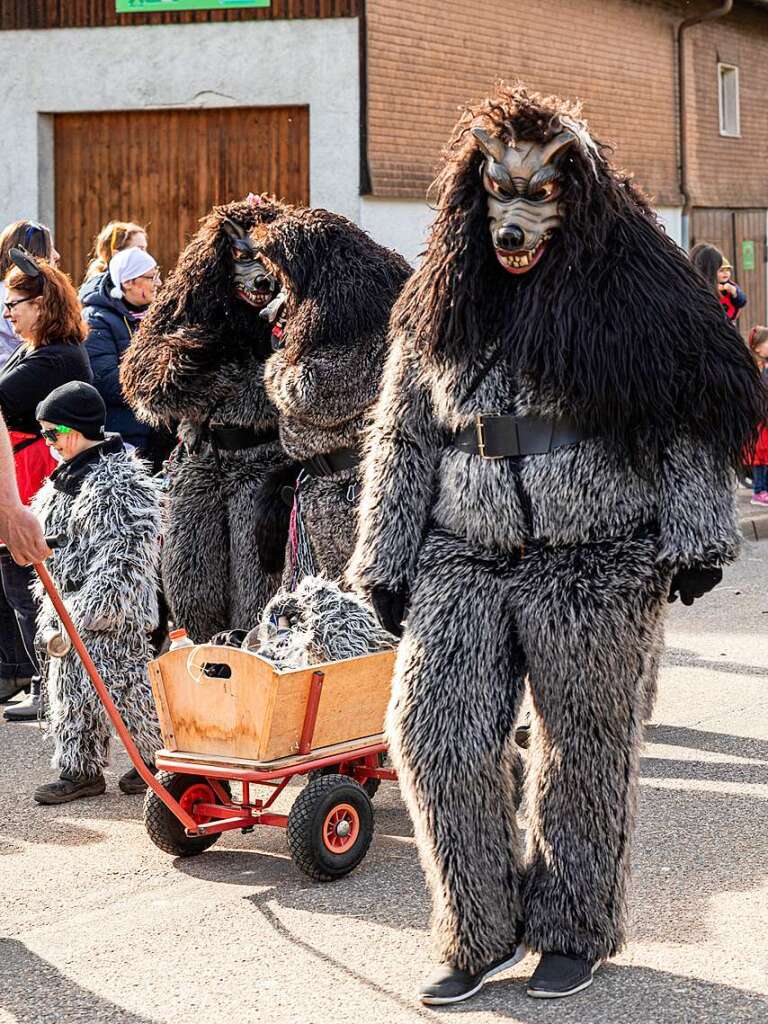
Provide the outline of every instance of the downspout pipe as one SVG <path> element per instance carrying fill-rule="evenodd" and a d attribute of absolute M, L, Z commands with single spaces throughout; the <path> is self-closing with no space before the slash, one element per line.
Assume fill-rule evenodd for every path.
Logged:
<path fill-rule="evenodd" d="M 679 189 L 683 199 L 682 224 L 682 244 L 684 249 L 689 249 L 690 231 L 690 217 L 692 206 L 692 198 L 689 185 L 687 152 L 688 130 L 686 103 L 686 80 L 684 38 L 687 30 L 701 23 L 721 18 L 729 14 L 733 8 L 734 0 L 725 0 L 718 7 L 704 13 L 687 18 L 679 24 L 677 34 L 678 100 L 679 158 Z"/>

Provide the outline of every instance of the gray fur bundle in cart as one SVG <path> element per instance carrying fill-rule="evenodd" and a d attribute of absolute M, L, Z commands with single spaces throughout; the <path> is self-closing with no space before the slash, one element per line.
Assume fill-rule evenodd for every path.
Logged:
<path fill-rule="evenodd" d="M 304 578 L 295 591 L 280 591 L 268 604 L 259 626 L 250 632 L 243 643 L 244 649 L 253 651 L 273 662 L 280 670 L 292 670 L 319 664 L 350 659 L 392 648 L 395 644 L 394 637 L 381 627 L 369 606 L 355 594 L 343 591 L 337 584 L 319 577 Z"/>

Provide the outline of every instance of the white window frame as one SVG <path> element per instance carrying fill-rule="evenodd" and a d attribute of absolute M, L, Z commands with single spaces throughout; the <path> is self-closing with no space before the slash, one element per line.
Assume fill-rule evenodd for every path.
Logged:
<path fill-rule="evenodd" d="M 724 137 L 737 138 L 741 136 L 740 113 L 740 89 L 739 66 L 718 61 L 717 68 L 718 106 L 719 116 L 719 134 Z M 727 130 L 724 120 L 724 84 L 726 77 L 725 72 L 735 72 L 735 92 L 736 100 L 735 107 L 736 121 L 735 130 Z"/>

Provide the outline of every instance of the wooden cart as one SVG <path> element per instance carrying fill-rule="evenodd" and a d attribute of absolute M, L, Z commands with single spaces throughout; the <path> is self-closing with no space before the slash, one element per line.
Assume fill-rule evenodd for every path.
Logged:
<path fill-rule="evenodd" d="M 374 818 L 371 798 L 382 779 L 396 779 L 395 773 L 381 765 L 386 748 L 382 733 L 395 655 L 393 651 L 281 673 L 262 657 L 236 649 L 206 645 L 175 649 L 149 665 L 165 747 L 156 756 L 157 775 L 145 764 L 44 563 L 37 563 L 35 569 L 136 770 L 148 785 L 144 810 L 146 828 L 155 845 L 172 855 L 187 856 L 203 852 L 226 830 L 250 832 L 256 824 L 286 828 L 292 859 L 312 879 L 329 881 L 349 873 L 364 859 L 373 836 Z M 312 776 L 286 816 L 270 809 L 290 780 L 299 774 Z M 256 786 L 272 790 L 266 798 L 255 797 Z M 59 538 L 47 538 L 50 547 L 59 547 Z"/>
<path fill-rule="evenodd" d="M 386 746 L 382 735 L 395 652 L 391 651 L 282 673 L 260 656 L 234 648 L 203 645 L 172 650 L 149 666 L 165 747 L 156 755 L 157 781 L 194 823 L 192 828 L 163 793 L 150 788 L 145 801 L 145 825 L 154 844 L 169 853 L 182 856 L 199 853 L 213 844 L 222 832 L 235 829 L 250 831 L 256 824 L 286 828 L 291 856 L 298 867 L 315 880 L 330 880 L 348 873 L 363 860 L 372 839 L 374 818 L 371 799 L 382 779 L 395 779 L 395 773 L 381 765 Z M 310 781 L 296 799 L 288 815 L 275 813 L 272 806 L 289 781 L 297 775 L 310 775 Z M 254 795 L 260 786 L 272 790 L 266 798 Z"/>

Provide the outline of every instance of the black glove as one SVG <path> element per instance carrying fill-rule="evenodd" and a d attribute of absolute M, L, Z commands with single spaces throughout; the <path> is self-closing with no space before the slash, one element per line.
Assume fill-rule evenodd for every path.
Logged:
<path fill-rule="evenodd" d="M 381 587 L 376 587 L 371 591 L 370 599 L 379 622 L 383 628 L 396 637 L 400 638 L 403 634 L 403 621 L 406 615 L 408 600 L 408 594 L 405 589 L 394 591 Z"/>
<path fill-rule="evenodd" d="M 669 603 L 674 603 L 679 595 L 683 605 L 690 606 L 694 601 L 713 589 L 721 582 L 723 574 L 721 568 L 701 567 L 680 568 L 672 578 L 668 599 Z"/>
<path fill-rule="evenodd" d="M 275 574 L 282 572 L 284 566 L 286 546 L 288 539 L 292 499 L 286 502 L 284 491 L 294 488 L 300 465 L 292 462 L 272 470 L 265 479 L 258 495 L 253 514 L 255 537 L 261 567 L 265 572 Z"/>

